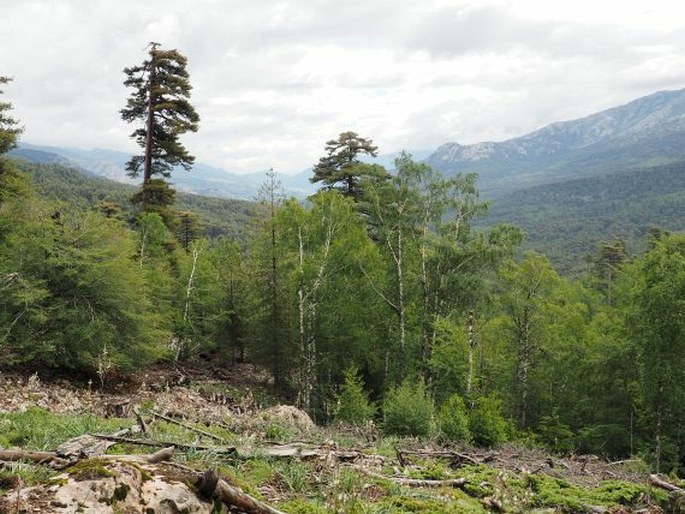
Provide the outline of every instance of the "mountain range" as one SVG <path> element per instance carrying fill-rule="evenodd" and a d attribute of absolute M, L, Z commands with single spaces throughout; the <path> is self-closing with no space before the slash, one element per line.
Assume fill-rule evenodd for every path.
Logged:
<path fill-rule="evenodd" d="M 83 172 L 127 184 L 137 184 L 139 180 L 128 177 L 126 173 L 126 163 L 132 158 L 129 153 L 98 148 L 86 149 L 35 145 L 23 143 L 9 154 L 32 162 L 48 164 L 59 164 L 76 168 Z M 196 163 L 190 173 L 180 170 L 173 174 L 171 181 L 175 189 L 185 192 L 214 197 L 253 200 L 257 197 L 261 184 L 265 181 L 266 171 L 243 174 L 234 173 L 202 163 Z M 308 180 L 311 175 L 311 171 L 307 170 L 295 175 L 278 175 L 286 195 L 304 197 L 316 190 Z"/>
<path fill-rule="evenodd" d="M 447 175 L 466 172 L 478 172 L 478 188 L 482 197 L 490 202 L 490 214 L 481 224 L 509 222 L 519 225 L 528 233 L 527 247 L 546 253 L 561 270 L 574 272 L 588 267 L 588 256 L 595 252 L 598 241 L 623 238 L 635 252 L 644 246 L 647 234 L 652 227 L 676 231 L 685 230 L 685 94 L 684 90 L 659 92 L 577 120 L 554 123 L 531 133 L 504 141 L 465 145 L 446 143 L 433 152 L 413 152 L 416 160 L 424 160 Z M 100 149 L 85 150 L 23 144 L 11 153 L 32 162 L 62 164 L 88 174 L 102 176 L 121 182 L 133 183 L 125 174 L 126 153 Z M 190 173 L 176 172 L 171 179 L 176 189 L 198 195 L 253 200 L 265 178 L 264 172 L 241 175 L 198 163 Z M 298 174 L 279 176 L 286 194 L 302 198 L 317 189 L 309 181 L 311 169 Z M 376 162 L 391 169 L 395 154 L 380 155 Z"/>
<path fill-rule="evenodd" d="M 466 146 L 455 142 L 444 144 L 434 151 L 412 151 L 415 160 L 424 160 L 444 173 L 475 172 L 479 174 L 478 187 L 484 197 L 491 198 L 518 190 L 559 181 L 592 176 L 615 171 L 671 163 L 685 158 L 685 89 L 672 91 L 662 91 L 580 119 L 554 123 L 528 134 L 500 142 L 483 142 Z M 125 163 L 131 158 L 128 153 L 102 149 L 86 149 L 40 146 L 24 143 L 11 154 L 34 162 L 55 163 L 73 166 L 83 171 L 124 183 L 134 183 L 125 173 Z M 197 162 L 190 173 L 181 171 L 174 174 L 172 180 L 174 187 L 182 191 L 208 196 L 243 199 L 255 199 L 267 171 L 239 174 Z M 294 175 L 278 174 L 286 195 L 305 197 L 317 189 L 309 182 L 311 168 Z M 396 153 L 379 156 L 374 162 L 391 168 Z"/>
<path fill-rule="evenodd" d="M 427 162 L 444 173 L 477 172 L 479 189 L 487 197 L 495 197 L 512 191 L 560 181 L 597 175 L 618 170 L 665 164 L 685 159 L 685 89 L 673 91 L 662 91 L 633 101 L 627 104 L 596 113 L 581 119 L 554 123 L 523 136 L 500 142 L 485 142 L 469 145 L 445 143 L 427 158 Z"/>
<path fill-rule="evenodd" d="M 139 179 L 132 179 L 126 175 L 126 164 L 131 158 L 130 154 L 123 152 L 98 148 L 86 149 L 35 145 L 22 142 L 19 147 L 11 151 L 10 155 L 22 158 L 31 162 L 46 164 L 58 164 L 75 168 L 85 173 L 106 178 L 120 183 L 133 184 L 139 183 Z M 192 193 L 204 196 L 248 200 L 253 200 L 258 196 L 260 188 L 266 178 L 266 171 L 241 174 L 228 171 L 202 163 L 195 163 L 190 173 L 180 170 L 172 175 L 171 182 L 174 188 L 182 192 Z M 294 175 L 284 174 L 277 175 L 286 196 L 293 196 L 297 198 L 304 198 L 314 193 L 318 187 L 309 181 L 313 171 L 309 168 Z M 391 169 L 398 153 L 381 155 L 368 160 Z M 425 158 L 432 152 L 419 150 L 414 155 L 417 160 Z"/>

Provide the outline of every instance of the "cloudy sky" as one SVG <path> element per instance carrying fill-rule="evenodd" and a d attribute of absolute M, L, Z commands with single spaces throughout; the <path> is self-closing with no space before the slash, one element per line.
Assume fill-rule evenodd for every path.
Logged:
<path fill-rule="evenodd" d="M 284 173 L 301 171 L 317 161 L 327 140 L 348 129 L 373 139 L 382 152 L 434 149 L 444 142 L 474 143 L 516 137 L 555 121 L 578 118 L 663 89 L 685 88 L 685 3 L 675 0 L 283 0 L 0 0 L 4 20 L 0 32 L 0 74 L 15 78 L 5 89 L 4 100 L 10 101 L 26 129 L 22 139 L 26 143 L 137 151 L 128 134 L 134 129 L 118 118 L 127 96 L 122 69 L 144 61 L 148 42 L 160 42 L 165 49 L 175 48 L 188 57 L 193 92 L 192 101 L 202 117 L 200 131 L 181 139 L 199 161 L 240 173 L 273 168 Z"/>

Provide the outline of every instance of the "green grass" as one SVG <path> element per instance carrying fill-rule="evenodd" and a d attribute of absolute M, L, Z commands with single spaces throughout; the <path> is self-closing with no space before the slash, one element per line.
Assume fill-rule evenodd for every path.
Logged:
<path fill-rule="evenodd" d="M 106 419 L 98 418 L 90 414 L 75 415 L 55 414 L 41 408 L 32 407 L 23 412 L 0 414 L 0 447 L 20 447 L 26 450 L 40 451 L 53 450 L 62 443 L 81 435 L 94 432 L 113 432 L 130 425 L 130 420 L 112 418 Z"/>
<path fill-rule="evenodd" d="M 469 482 L 462 488 L 411 488 L 383 478 L 371 477 L 354 467 L 325 460 L 301 461 L 260 457 L 258 450 L 251 456 L 227 456 L 218 452 L 196 451 L 178 451 L 174 459 L 198 470 L 205 470 L 216 465 L 220 474 L 249 494 L 285 512 L 314 514 L 332 512 L 355 514 L 414 513 L 455 513 L 478 514 L 492 512 L 485 504 L 495 497 L 507 512 L 520 513 L 552 508 L 566 512 L 584 512 L 588 506 L 614 507 L 620 505 L 639 507 L 648 497 L 662 506 L 667 503 L 667 495 L 641 484 L 613 480 L 604 482 L 597 488 L 583 487 L 561 479 L 542 474 L 517 473 L 484 465 L 451 468 L 447 460 L 412 457 L 413 465 L 402 470 L 404 477 L 439 480 L 464 478 Z M 110 432 L 133 425 L 132 419 L 103 419 L 90 415 L 55 414 L 40 408 L 32 408 L 27 411 L 0 415 L 0 447 L 20 447 L 27 450 L 53 450 L 61 443 L 89 432 Z M 55 472 L 45 466 L 15 462 L 6 464 L 0 475 L 0 493 L 17 487 L 18 478 L 26 485 L 48 482 Z M 389 478 L 396 475 L 395 449 L 416 441 L 382 437 L 373 447 L 365 447 L 365 453 L 385 456 L 387 462 L 379 472 Z M 172 423 L 157 420 L 145 438 L 193 444 L 198 434 Z M 200 429 L 233 439 L 236 446 L 251 446 L 255 442 L 220 428 L 195 425 Z M 83 472 L 106 477 L 106 468 L 95 459 L 78 467 Z M 117 453 L 150 452 L 152 448 L 119 444 L 110 450 Z M 222 446 L 217 442 L 208 440 L 207 444 Z M 358 446 L 348 437 L 352 447 Z"/>

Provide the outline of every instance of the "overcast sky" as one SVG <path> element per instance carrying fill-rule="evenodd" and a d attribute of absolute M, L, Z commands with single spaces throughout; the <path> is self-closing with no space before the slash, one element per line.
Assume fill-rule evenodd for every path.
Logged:
<path fill-rule="evenodd" d="M 152 40 L 186 55 L 193 91 L 191 100 L 201 116 L 200 132 L 181 138 L 196 160 L 237 172 L 260 171 L 272 167 L 279 172 L 299 172 L 318 161 L 326 141 L 349 129 L 373 139 L 383 153 L 405 150 L 434 149 L 446 142 L 472 143 L 501 140 L 525 134 L 552 122 L 578 118 L 660 90 L 685 88 L 685 3 L 680 0 L 477 0 L 43 0 L 0 0 L 3 22 L 0 31 L 0 74 L 15 78 L 5 89 L 4 100 L 11 102 L 26 131 L 21 139 L 27 143 L 138 151 L 128 136 L 133 129 L 118 117 L 128 93 L 123 84 L 123 68 L 141 63 L 146 57 L 146 45 Z"/>

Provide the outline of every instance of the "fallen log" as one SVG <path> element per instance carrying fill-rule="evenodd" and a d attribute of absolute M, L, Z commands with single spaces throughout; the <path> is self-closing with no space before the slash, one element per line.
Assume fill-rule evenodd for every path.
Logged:
<path fill-rule="evenodd" d="M 454 451 L 444 450 L 419 450 L 397 449 L 395 450 L 398 455 L 398 460 L 402 461 L 405 455 L 414 455 L 426 458 L 449 458 L 456 464 L 460 465 L 464 462 L 474 465 L 482 463 L 482 460 L 480 460 L 467 454 Z"/>
<path fill-rule="evenodd" d="M 665 490 L 672 492 L 685 492 L 685 489 L 670 483 L 666 481 L 661 479 L 658 475 L 652 473 L 649 477 L 649 482 L 650 484 Z"/>
<path fill-rule="evenodd" d="M 233 455 L 237 451 L 235 447 L 231 447 L 221 448 L 205 446 L 201 445 L 187 444 L 168 441 L 161 441 L 149 439 L 141 439 L 115 436 L 107 434 L 91 434 L 93 436 L 108 440 L 130 444 L 145 446 L 158 447 L 162 446 L 165 447 L 171 446 L 178 449 L 189 450 L 210 451 L 219 454 L 228 454 Z"/>
<path fill-rule="evenodd" d="M 56 452 L 42 451 L 9 450 L 0 450 L 0 461 L 16 461 L 25 460 L 40 464 L 45 464 L 57 461 L 61 461 L 68 463 L 69 461 L 58 456 Z"/>
<path fill-rule="evenodd" d="M 37 451 L 9 450 L 0 450 L 0 461 L 13 461 L 26 460 L 31 461 L 37 464 L 49 464 L 54 468 L 59 469 L 63 469 L 74 464 L 79 460 L 94 458 L 110 461 L 124 460 L 150 464 L 161 462 L 170 459 L 174 451 L 174 447 L 168 447 L 151 454 L 113 455 L 92 455 L 70 456 L 73 458 L 62 458 L 57 452 Z"/>
<path fill-rule="evenodd" d="M 236 508 L 248 514 L 285 514 L 245 493 L 238 488 L 232 486 L 222 479 L 214 468 L 212 468 L 204 473 L 198 480 L 196 485 L 200 494 L 207 498 L 220 500 L 224 505 L 230 508 Z"/>
<path fill-rule="evenodd" d="M 148 464 L 154 464 L 170 460 L 175 451 L 174 447 L 167 447 L 151 454 L 140 454 L 118 455 L 101 455 L 95 458 L 108 461 L 130 461 Z"/>
<path fill-rule="evenodd" d="M 352 461 L 362 457 L 361 453 L 353 450 L 345 451 L 327 447 L 308 447 L 298 444 L 280 444 L 259 448 L 256 452 L 262 455 L 273 458 L 295 458 L 299 459 L 324 458 L 332 457 L 339 461 Z"/>
<path fill-rule="evenodd" d="M 380 474 L 360 466 L 355 466 L 353 467 L 366 475 L 375 478 L 392 481 L 391 482 L 410 487 L 447 487 L 460 488 L 466 485 L 469 481 L 465 478 L 436 480 L 426 479 L 414 479 L 402 477 L 392 477 Z"/>

